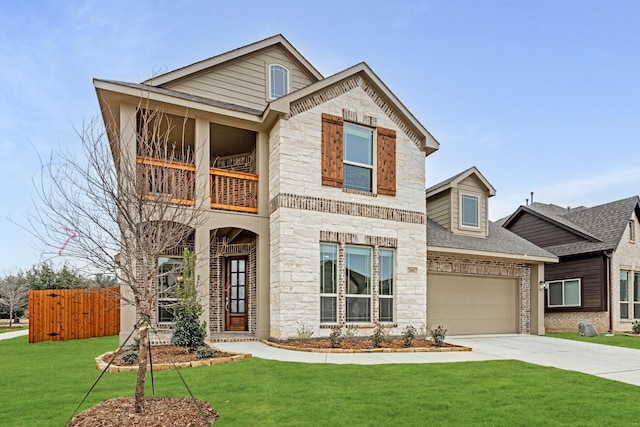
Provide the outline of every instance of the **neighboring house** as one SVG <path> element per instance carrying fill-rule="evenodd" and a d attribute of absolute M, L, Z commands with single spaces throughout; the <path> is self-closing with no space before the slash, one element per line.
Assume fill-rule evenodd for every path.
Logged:
<path fill-rule="evenodd" d="M 184 117 L 185 144 L 195 152 L 194 164 L 183 166 L 196 173 L 196 185 L 212 199 L 206 222 L 193 231 L 192 244 L 199 256 L 196 274 L 205 279 L 204 319 L 208 323 L 208 338 L 240 333 L 249 338 L 286 338 L 296 336 L 300 324 L 311 328 L 317 336 L 328 336 L 331 326 L 350 324 L 363 328 L 363 334 L 369 334 L 377 321 L 392 328 L 397 335 L 407 324 L 421 325 L 427 317 L 426 256 L 425 157 L 438 149 L 438 142 L 364 62 L 325 78 L 280 34 L 138 83 L 94 79 L 94 83 L 106 125 L 115 126 L 120 134 L 135 139 L 140 99 L 151 108 L 160 107 L 182 127 Z M 153 324 L 161 328 L 170 326 L 171 285 L 177 278 L 165 273 L 159 282 L 157 309 Z M 135 310 L 123 305 L 121 338 L 128 336 L 135 322 Z M 159 260 L 159 272 L 172 271 L 172 265 L 180 262 L 178 250 Z"/>
<path fill-rule="evenodd" d="M 502 228 L 488 220 L 488 199 L 495 195 L 495 189 L 474 166 L 426 190 L 427 214 L 427 319 L 432 328 L 442 323 L 451 335 L 501 333 L 544 334 L 543 289 L 539 283 L 543 280 L 545 263 L 553 263 L 558 261 L 553 254 Z"/>
<path fill-rule="evenodd" d="M 548 288 L 545 295 L 545 325 L 548 330 L 577 330 L 580 321 L 593 322 L 599 330 L 619 331 L 630 330 L 633 319 L 640 319 L 640 242 L 637 237 L 640 212 L 640 200 L 636 196 L 589 208 L 582 206 L 575 208 L 565 208 L 552 204 L 534 203 L 520 207 L 511 215 L 501 221 L 503 227 L 542 247 L 559 257 L 559 264 L 546 266 L 545 278 Z"/>

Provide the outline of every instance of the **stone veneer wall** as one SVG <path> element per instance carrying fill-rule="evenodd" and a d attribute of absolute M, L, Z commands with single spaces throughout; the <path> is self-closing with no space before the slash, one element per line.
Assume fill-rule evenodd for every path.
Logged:
<path fill-rule="evenodd" d="M 427 272 L 440 273 L 452 273 L 470 275 L 492 276 L 517 278 L 520 282 L 520 333 L 529 334 L 531 329 L 531 265 L 514 261 L 502 261 L 478 258 L 462 257 L 453 255 L 427 254 Z"/>
<path fill-rule="evenodd" d="M 609 321 L 608 312 L 567 312 L 565 313 L 556 312 L 552 313 L 545 313 L 544 323 L 546 332 L 578 332 L 578 327 L 580 322 L 592 322 L 600 333 L 608 331 L 609 327 Z"/>

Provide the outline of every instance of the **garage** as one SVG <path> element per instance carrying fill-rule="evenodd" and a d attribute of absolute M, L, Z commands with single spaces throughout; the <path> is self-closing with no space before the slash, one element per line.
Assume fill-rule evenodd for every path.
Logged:
<path fill-rule="evenodd" d="M 427 290 L 427 320 L 432 329 L 442 324 L 447 329 L 447 335 L 488 334 L 499 333 L 519 333 L 519 279 L 513 278 L 482 276 L 468 276 L 453 274 L 436 274 L 430 273 L 428 277 Z"/>

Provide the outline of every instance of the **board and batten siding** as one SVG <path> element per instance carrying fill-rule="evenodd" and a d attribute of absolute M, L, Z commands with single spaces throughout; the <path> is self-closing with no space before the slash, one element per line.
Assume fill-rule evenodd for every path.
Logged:
<path fill-rule="evenodd" d="M 451 230 L 451 205 L 450 198 L 451 190 L 446 190 L 427 199 L 427 213 L 429 218 L 437 223 L 447 230 Z"/>
<path fill-rule="evenodd" d="M 584 241 L 582 237 L 578 236 L 555 225 L 527 213 L 520 215 L 509 225 L 508 229 L 512 232 L 541 247 L 546 247 L 569 243 Z"/>
<path fill-rule="evenodd" d="M 600 254 L 589 256 L 584 256 L 577 258 L 562 258 L 558 264 L 545 264 L 545 280 L 547 281 L 574 279 L 581 279 L 581 297 L 582 303 L 580 307 L 553 308 L 547 307 L 547 295 L 548 291 L 545 291 L 545 312 L 591 311 L 603 311 L 607 310 L 606 295 L 606 258 Z"/>
<path fill-rule="evenodd" d="M 268 102 L 268 64 L 278 64 L 286 67 L 289 71 L 290 92 L 303 88 L 316 81 L 310 76 L 280 47 L 271 47 L 249 56 L 225 63 L 198 75 L 166 84 L 163 87 L 185 93 L 212 99 L 258 110 L 263 110 Z"/>
<path fill-rule="evenodd" d="M 459 183 L 457 188 L 453 188 L 451 193 L 452 199 L 452 227 L 458 234 L 462 235 L 479 236 L 486 237 L 488 233 L 487 227 L 488 211 L 487 207 L 488 203 L 487 199 L 488 197 L 486 188 L 474 177 L 468 177 Z M 460 202 L 461 194 L 472 195 L 478 196 L 479 200 L 479 228 L 475 229 L 460 226 L 461 221 Z"/>

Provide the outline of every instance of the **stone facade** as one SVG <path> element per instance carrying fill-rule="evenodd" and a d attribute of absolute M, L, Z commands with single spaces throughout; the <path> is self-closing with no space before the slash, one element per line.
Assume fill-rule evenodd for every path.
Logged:
<path fill-rule="evenodd" d="M 630 240 L 627 229 L 621 238 L 620 242 L 613 255 L 611 261 L 611 305 L 613 325 L 613 331 L 629 331 L 635 317 L 640 320 L 640 309 L 638 314 L 634 316 L 634 273 L 640 273 L 640 238 L 638 234 L 640 230 L 637 217 L 634 213 L 630 219 L 633 220 L 635 230 L 634 233 L 634 240 Z M 628 289 L 629 319 L 622 319 L 620 316 L 620 271 L 628 271 Z M 640 295 L 636 295 L 636 299 L 640 302 Z"/>
<path fill-rule="evenodd" d="M 549 332 L 577 332 L 579 323 L 582 322 L 589 322 L 594 324 L 599 333 L 608 331 L 609 327 L 609 321 L 608 312 L 569 312 L 565 313 L 545 313 L 544 323 L 545 325 L 545 330 Z"/>
<path fill-rule="evenodd" d="M 515 278 L 519 280 L 520 286 L 519 294 L 520 296 L 520 317 L 519 321 L 520 327 L 520 333 L 526 334 L 530 333 L 531 329 L 531 265 L 515 261 L 505 261 L 481 258 L 466 257 L 454 255 L 427 254 L 427 271 L 435 273 L 451 273 L 468 275 L 491 276 Z"/>
<path fill-rule="evenodd" d="M 424 193 L 424 155 L 398 124 L 387 113 L 365 89 L 364 84 L 356 82 L 317 100 L 310 100 L 293 107 L 292 115 L 275 126 L 270 136 L 270 236 L 271 248 L 270 289 L 271 337 L 283 339 L 296 336 L 299 323 L 312 328 L 316 336 L 327 336 L 330 330 L 320 325 L 320 243 L 338 242 L 344 254 L 344 246 L 349 244 L 370 246 L 374 255 L 379 247 L 393 247 L 395 260 L 394 324 L 398 327 L 391 332 L 398 334 L 405 325 L 424 323 L 426 318 L 426 224 Z M 359 123 L 366 122 L 397 131 L 396 152 L 397 191 L 395 197 L 371 193 L 361 194 L 321 185 L 321 113 L 343 116 Z M 359 327 L 373 328 L 373 322 Z"/>

